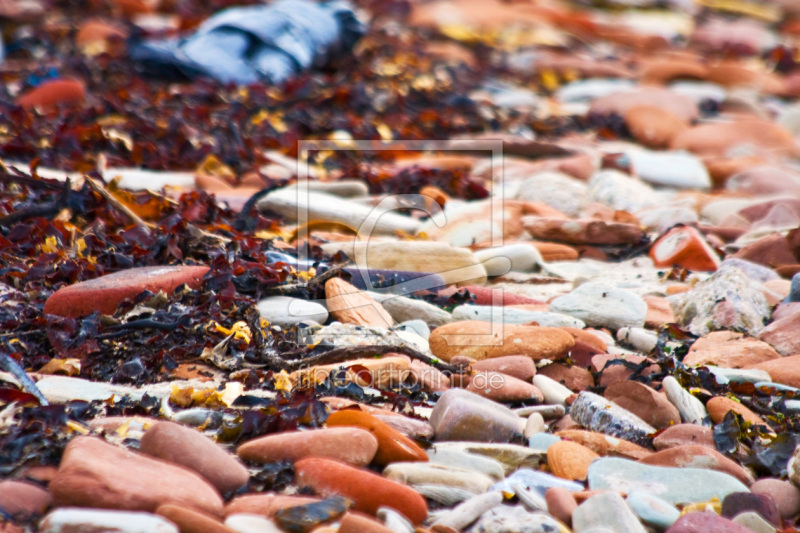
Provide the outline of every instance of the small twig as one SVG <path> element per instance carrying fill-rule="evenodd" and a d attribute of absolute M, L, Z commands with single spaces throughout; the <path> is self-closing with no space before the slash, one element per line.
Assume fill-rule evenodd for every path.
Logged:
<path fill-rule="evenodd" d="M 135 224 L 143 229 L 149 234 L 150 230 L 154 229 L 154 225 L 145 221 L 136 214 L 130 208 L 120 201 L 112 194 L 108 191 L 102 183 L 87 175 L 85 179 L 91 188 L 107 201 L 110 205 L 130 219 Z"/>

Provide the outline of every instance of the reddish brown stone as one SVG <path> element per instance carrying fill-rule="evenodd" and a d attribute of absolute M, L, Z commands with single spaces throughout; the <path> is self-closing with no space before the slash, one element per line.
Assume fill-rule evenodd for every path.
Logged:
<path fill-rule="evenodd" d="M 56 505 L 154 512 L 160 505 L 173 503 L 203 510 L 214 515 L 221 515 L 223 506 L 222 499 L 214 487 L 198 474 L 181 467 L 111 445 L 98 438 L 85 436 L 73 439 L 66 447 L 57 475 L 49 485 Z"/>
<path fill-rule="evenodd" d="M 759 339 L 770 345 L 780 354 L 786 356 L 800 353 L 800 314 L 793 314 L 775 321 L 764 328 L 758 335 Z"/>
<path fill-rule="evenodd" d="M 720 264 L 720 260 L 717 254 L 706 241 L 705 237 L 695 228 L 688 226 L 681 226 L 672 229 L 660 237 L 653 245 L 650 250 L 649 255 L 653 261 L 655 266 L 660 268 L 678 266 L 691 271 L 716 271 Z"/>
<path fill-rule="evenodd" d="M 379 507 L 385 506 L 393 508 L 404 515 L 414 524 L 420 524 L 427 516 L 427 506 L 424 498 L 411 488 L 366 470 L 357 468 L 328 459 L 320 458 L 306 458 L 297 462 L 295 466 L 296 477 L 295 481 L 299 487 L 308 486 L 315 492 L 325 497 L 340 495 L 353 501 L 355 510 L 375 515 Z"/>
<path fill-rule="evenodd" d="M 727 414 L 731 411 L 742 416 L 744 421 L 752 424 L 766 426 L 766 422 L 758 415 L 742 404 L 724 396 L 717 396 L 710 399 L 706 404 L 706 408 L 712 421 L 716 424 L 721 423 Z"/>
<path fill-rule="evenodd" d="M 573 513 L 577 507 L 577 503 L 571 492 L 561 487 L 550 487 L 545 494 L 545 500 L 547 504 L 547 509 L 550 514 L 567 525 L 571 525 L 571 518 Z"/>
<path fill-rule="evenodd" d="M 56 80 L 46 81 L 37 87 L 27 91 L 17 99 L 17 104 L 21 107 L 26 109 L 39 108 L 46 109 L 61 105 L 73 105 L 78 104 L 84 101 L 86 94 L 86 89 L 84 84 L 80 81 L 72 79 L 54 79 Z"/>
<path fill-rule="evenodd" d="M 618 381 L 609 385 L 604 392 L 604 397 L 636 415 L 649 424 L 657 429 L 663 429 L 681 422 L 680 415 L 677 409 L 669 401 L 665 395 L 641 383 L 633 381 Z"/>
<path fill-rule="evenodd" d="M 745 246 L 735 253 L 732 257 L 747 260 L 753 262 L 772 268 L 793 264 L 797 261 L 789 247 L 787 240 L 779 233 L 773 233 L 757 240 Z"/>
<path fill-rule="evenodd" d="M 800 354 L 787 356 L 753 365 L 747 367 L 766 371 L 774 382 L 786 385 L 793 387 L 800 388 Z"/>
<path fill-rule="evenodd" d="M 90 19 L 82 22 L 74 40 L 78 46 L 85 48 L 93 45 L 97 43 L 102 43 L 114 39 L 125 39 L 129 36 L 125 28 L 112 22 L 99 19 Z"/>
<path fill-rule="evenodd" d="M 665 533 L 753 533 L 750 529 L 728 519 L 722 517 L 712 512 L 699 512 L 695 511 L 681 516 Z"/>
<path fill-rule="evenodd" d="M 594 379 L 590 371 L 580 366 L 574 365 L 567 365 L 563 363 L 551 363 L 539 369 L 540 374 L 546 376 L 563 385 L 574 392 L 580 392 L 594 386 Z"/>
<path fill-rule="evenodd" d="M 639 143 L 650 148 L 657 149 L 667 148 L 675 137 L 689 127 L 689 122 L 667 111 L 653 106 L 637 106 L 629 109 L 624 117 L 627 126 L 631 134 Z"/>
<path fill-rule="evenodd" d="M 619 92 L 611 95 L 599 98 L 593 101 L 589 112 L 602 115 L 615 114 L 624 117 L 630 109 L 643 106 L 657 107 L 670 113 L 683 120 L 690 121 L 696 119 L 699 115 L 699 110 L 694 100 L 690 97 L 666 89 L 649 87 Z"/>
<path fill-rule="evenodd" d="M 581 481 L 585 480 L 588 474 L 588 469 L 592 461 L 600 456 L 588 448 L 575 442 L 567 440 L 564 440 L 554 443 L 547 448 L 547 461 L 551 471 L 555 476 L 570 480 L 577 480 Z"/>
<path fill-rule="evenodd" d="M 796 149 L 793 137 L 785 130 L 773 122 L 752 119 L 732 122 L 709 123 L 695 126 L 679 134 L 672 142 L 671 148 L 677 150 L 687 150 L 705 156 L 729 156 L 738 150 L 753 149 L 768 155 L 791 155 L 795 153 Z"/>
<path fill-rule="evenodd" d="M 170 294 L 183 283 L 195 290 L 201 286 L 203 277 L 209 269 L 204 266 L 155 266 L 128 269 L 91 280 L 74 284 L 60 289 L 49 297 L 44 308 L 44 313 L 62 316 L 77 317 L 97 311 L 103 314 L 112 314 L 124 299 L 132 298 L 147 290 L 156 293 L 163 291 Z"/>
<path fill-rule="evenodd" d="M 779 358 L 780 354 L 767 343 L 734 331 L 719 331 L 710 333 L 695 341 L 683 361 L 685 365 L 693 367 L 711 365 L 729 368 L 741 368 Z"/>
<path fill-rule="evenodd" d="M 374 519 L 368 517 L 356 512 L 348 512 L 343 516 L 337 533 L 393 533 L 393 531 Z"/>
<path fill-rule="evenodd" d="M 684 423 L 670 427 L 654 438 L 654 447 L 659 450 L 687 445 L 699 445 L 708 447 L 715 450 L 716 448 L 713 438 L 713 434 L 711 429 L 707 427 L 688 423 Z"/>
<path fill-rule="evenodd" d="M 181 506 L 170 504 L 159 506 L 156 513 L 178 526 L 180 533 L 236 533 L 236 531 L 226 526 L 215 518 L 193 509 Z"/>
<path fill-rule="evenodd" d="M 512 376 L 497 372 L 482 371 L 469 376 L 469 382 L 466 387 L 468 391 L 497 402 L 513 402 L 532 401 L 540 403 L 544 399 L 541 391 L 533 385 Z"/>
<path fill-rule="evenodd" d="M 525 229 L 536 239 L 576 244 L 619 245 L 638 243 L 644 237 L 644 232 L 640 226 L 634 224 L 618 223 L 589 219 L 568 219 L 534 218 L 524 218 Z"/>
<path fill-rule="evenodd" d="M 363 326 L 387 328 L 392 326 L 395 322 L 385 309 L 366 292 L 358 289 L 340 278 L 331 278 L 325 284 L 326 303 L 331 316 L 342 323 Z"/>
<path fill-rule="evenodd" d="M 643 299 L 647 305 L 648 309 L 645 320 L 645 327 L 652 329 L 656 329 L 666 323 L 675 323 L 675 317 L 668 299 L 663 297 L 651 295 L 645 295 Z"/>
<path fill-rule="evenodd" d="M 547 242 L 540 242 L 536 241 L 534 245 L 541 255 L 544 261 L 572 261 L 578 259 L 578 252 L 574 248 L 564 244 Z"/>
<path fill-rule="evenodd" d="M 606 367 L 607 363 L 618 358 L 629 362 L 638 365 L 646 361 L 653 361 L 643 356 L 634 354 L 617 355 L 619 354 L 599 354 L 592 357 L 592 366 L 595 373 L 602 371 L 602 374 L 598 382 L 598 386 L 607 386 L 614 382 L 627 380 L 632 375 L 634 371 L 621 364 L 613 364 Z M 657 365 L 653 364 L 646 367 L 639 375 L 646 377 L 653 373 L 661 371 Z"/>
<path fill-rule="evenodd" d="M 225 517 L 235 514 L 255 514 L 269 518 L 273 517 L 276 512 L 280 510 L 316 502 L 320 500 L 319 498 L 310 496 L 286 495 L 280 495 L 273 493 L 259 493 L 257 494 L 246 494 L 235 498 L 225 506 L 224 513 Z"/>
<path fill-rule="evenodd" d="M 639 460 L 641 463 L 659 466 L 664 466 L 688 468 L 702 468 L 719 471 L 734 476 L 748 487 L 754 481 L 752 475 L 744 468 L 734 461 L 724 456 L 715 450 L 703 445 L 693 444 L 672 447 L 659 451 L 654 454 Z"/>
<path fill-rule="evenodd" d="M 249 472 L 237 458 L 197 430 L 168 421 L 161 421 L 145 432 L 140 441 L 139 451 L 146 454 L 192 470 L 205 478 L 223 494 L 236 490 L 246 484 L 249 478 Z"/>
<path fill-rule="evenodd" d="M 237 453 L 243 460 L 265 463 L 280 461 L 294 462 L 302 458 L 311 456 L 326 457 L 359 466 L 365 466 L 373 460 L 378 449 L 378 441 L 367 429 L 354 427 L 333 427 L 306 431 L 293 431 L 268 435 L 247 441 L 238 447 Z"/>
<path fill-rule="evenodd" d="M 445 300 L 456 293 L 464 294 L 467 290 L 471 296 L 472 302 L 476 305 L 501 305 L 503 306 L 516 305 L 541 304 L 541 301 L 512 293 L 506 290 L 496 289 L 475 285 L 469 285 L 458 287 L 449 287 L 438 292 L 438 296 L 445 299 Z"/>
<path fill-rule="evenodd" d="M 0 481 L 0 510 L 14 521 L 22 522 L 37 518 L 42 515 L 52 502 L 52 496 L 48 491 L 32 483 L 13 480 Z"/>
<path fill-rule="evenodd" d="M 536 372 L 536 367 L 533 361 L 530 357 L 521 355 L 509 355 L 511 356 L 498 357 L 475 362 L 470 366 L 475 372 L 492 371 L 508 375 L 527 382 L 531 382 Z"/>
<path fill-rule="evenodd" d="M 573 429 L 559 429 L 555 434 L 563 439 L 567 439 L 578 443 L 584 446 L 600 456 L 615 456 L 637 460 L 653 455 L 652 451 L 633 443 L 603 434 L 582 429 L 575 428 Z"/>
<path fill-rule="evenodd" d="M 394 462 L 406 461 L 428 461 L 427 455 L 416 443 L 368 413 L 358 410 L 348 409 L 331 413 L 326 422 L 329 427 L 340 426 L 349 426 L 361 428 L 370 432 L 378 442 L 378 449 L 373 460 L 374 464 L 382 467 Z"/>

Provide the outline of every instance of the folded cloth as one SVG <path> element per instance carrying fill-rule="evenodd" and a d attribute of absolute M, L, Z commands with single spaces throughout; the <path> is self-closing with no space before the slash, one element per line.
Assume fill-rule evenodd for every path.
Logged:
<path fill-rule="evenodd" d="M 188 37 L 162 40 L 148 40 L 130 43 L 129 52 L 132 60 L 142 67 L 145 73 L 170 77 L 210 77 L 226 83 L 248 84 L 260 81 L 280 83 L 305 70 L 322 66 L 335 56 L 347 53 L 366 30 L 346 1 L 335 0 L 319 3 L 307 0 L 279 0 L 268 5 L 229 8 L 214 15 L 199 26 L 195 33 Z"/>

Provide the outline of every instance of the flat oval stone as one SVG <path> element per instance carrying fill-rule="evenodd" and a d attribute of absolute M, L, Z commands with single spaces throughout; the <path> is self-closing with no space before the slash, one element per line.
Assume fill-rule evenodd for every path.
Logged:
<path fill-rule="evenodd" d="M 463 489 L 474 494 L 483 494 L 493 485 L 493 480 L 487 476 L 477 472 L 438 464 L 422 463 L 398 462 L 387 466 L 382 473 L 385 478 L 408 485 L 441 485 Z"/>
<path fill-rule="evenodd" d="M 647 533 L 645 528 L 618 492 L 610 491 L 592 497 L 579 505 L 572 515 L 573 530 L 577 533 L 585 533 L 596 528 L 606 528 L 612 531 L 631 533 Z"/>
<path fill-rule="evenodd" d="M 533 311 L 508 307 L 500 307 L 469 305 L 464 305 L 454 308 L 452 315 L 454 320 L 461 321 L 469 320 L 502 322 L 506 324 L 524 324 L 535 322 L 544 327 L 569 327 L 581 329 L 586 327 L 584 322 L 567 314 L 544 311 Z"/>
<path fill-rule="evenodd" d="M 509 442 L 522 433 L 524 421 L 517 416 L 513 411 L 497 403 L 467 391 L 459 389 L 449 389 L 438 400 L 430 416 L 430 423 L 433 425 L 437 441 L 447 440 L 462 441 L 497 442 Z"/>
<path fill-rule="evenodd" d="M 28 521 L 42 515 L 52 502 L 52 497 L 50 493 L 38 485 L 26 481 L 6 480 L 0 482 L 0 510 L 14 521 Z"/>
<path fill-rule="evenodd" d="M 604 327 L 615 330 L 625 327 L 643 327 L 647 311 L 647 304 L 636 294 L 625 289 L 621 289 L 604 282 L 586 282 L 568 294 L 554 299 L 550 305 L 551 310 L 572 316 L 583 321 L 589 326 Z"/>
<path fill-rule="evenodd" d="M 377 439 L 366 429 L 355 427 L 333 427 L 304 431 L 294 431 L 268 435 L 247 441 L 238 447 L 237 454 L 244 460 L 265 463 L 280 461 L 295 461 L 308 456 L 326 457 L 359 466 L 365 466 L 373 460 L 378 448 Z"/>
<path fill-rule="evenodd" d="M 570 415 L 574 421 L 588 429 L 635 443 L 644 446 L 649 446 L 652 442 L 650 435 L 656 432 L 655 428 L 651 426 L 635 415 L 603 397 L 584 390 L 573 403 L 570 410 Z"/>
<path fill-rule="evenodd" d="M 658 497 L 639 491 L 633 491 L 627 495 L 626 501 L 631 508 L 643 523 L 661 530 L 668 528 L 680 517 L 680 511 L 676 508 Z"/>
<path fill-rule="evenodd" d="M 747 487 L 734 477 L 724 473 L 705 469 L 652 466 L 624 459 L 614 458 L 601 458 L 591 464 L 588 471 L 588 482 L 590 490 L 618 490 L 626 492 L 637 490 L 656 496 L 673 505 L 704 502 L 715 498 L 722 500 L 729 494 L 735 492 L 748 492 Z"/>
<path fill-rule="evenodd" d="M 78 317 L 96 311 L 107 315 L 112 314 L 123 300 L 134 297 L 146 290 L 156 293 L 163 292 L 170 294 L 183 283 L 195 290 L 201 286 L 203 276 L 209 271 L 207 266 L 152 266 L 128 269 L 91 280 L 78 283 L 59 289 L 48 298 L 43 313 L 61 316 Z"/>
<path fill-rule="evenodd" d="M 324 305 L 302 299 L 283 296 L 274 296 L 258 301 L 257 308 L 261 316 L 271 324 L 285 327 L 307 322 L 311 321 L 320 324 L 324 324 L 328 318 L 328 312 Z"/>
<path fill-rule="evenodd" d="M 800 490 L 789 481 L 771 478 L 762 478 L 755 482 L 750 488 L 751 492 L 755 494 L 763 494 L 771 496 L 775 502 L 782 518 L 787 519 L 800 513 Z"/>
<path fill-rule="evenodd" d="M 340 410 L 330 415 L 326 422 L 329 427 L 344 426 L 359 427 L 370 432 L 378 440 L 378 449 L 372 462 L 379 466 L 385 466 L 391 463 L 401 461 L 428 461 L 428 457 L 425 453 L 414 441 L 392 428 L 382 421 L 365 412 L 353 410 Z"/>
<path fill-rule="evenodd" d="M 39 524 L 39 530 L 43 533 L 68 533 L 78 531 L 113 531 L 117 533 L 179 533 L 178 528 L 171 522 L 159 516 L 150 513 L 110 510 L 75 508 L 59 508 L 47 515 Z"/>
<path fill-rule="evenodd" d="M 84 101 L 86 94 L 86 88 L 83 82 L 73 79 L 62 78 L 46 81 L 40 85 L 26 92 L 18 98 L 17 103 L 20 107 L 27 109 L 38 108 L 51 108 L 59 105 L 68 104 L 78 104 Z"/>

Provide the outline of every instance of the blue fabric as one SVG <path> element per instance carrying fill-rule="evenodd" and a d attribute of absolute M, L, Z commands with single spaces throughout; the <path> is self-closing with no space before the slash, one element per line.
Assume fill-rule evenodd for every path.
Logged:
<path fill-rule="evenodd" d="M 184 39 L 149 41 L 131 44 L 130 56 L 147 71 L 167 75 L 179 73 L 190 78 L 208 76 L 223 82 L 246 84 L 262 81 L 280 83 L 302 71 L 324 65 L 333 56 L 347 52 L 364 32 L 364 27 L 347 3 L 338 1 L 319 3 L 307 0 L 279 0 L 269 5 L 232 8 L 219 12 L 200 25 L 194 34 Z"/>

